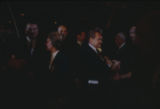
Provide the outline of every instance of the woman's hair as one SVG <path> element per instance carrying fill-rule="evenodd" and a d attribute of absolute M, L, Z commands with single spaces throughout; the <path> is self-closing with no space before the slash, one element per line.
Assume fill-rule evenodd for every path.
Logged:
<path fill-rule="evenodd" d="M 51 40 L 52 44 L 56 49 L 60 49 L 61 47 L 61 43 L 60 36 L 58 32 L 51 32 L 50 34 L 49 32 L 48 38 Z"/>

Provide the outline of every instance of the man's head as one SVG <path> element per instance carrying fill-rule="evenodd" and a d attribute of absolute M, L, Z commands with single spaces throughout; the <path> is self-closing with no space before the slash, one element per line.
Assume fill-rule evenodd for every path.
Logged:
<path fill-rule="evenodd" d="M 68 31 L 66 26 L 62 25 L 61 24 L 58 28 L 58 30 L 57 30 L 60 35 L 61 40 L 65 40 L 68 34 Z"/>
<path fill-rule="evenodd" d="M 85 32 L 81 32 L 77 34 L 77 40 L 81 42 L 85 42 L 84 41 L 86 37 L 86 33 Z"/>
<path fill-rule="evenodd" d="M 36 38 L 37 37 L 39 33 L 39 29 L 37 24 L 33 23 L 28 23 L 26 26 L 25 32 L 27 36 L 29 36 L 31 38 Z"/>
<path fill-rule="evenodd" d="M 53 51 L 53 49 L 56 50 L 54 49 L 59 50 L 60 49 L 61 43 L 60 39 L 59 38 L 59 33 L 57 32 L 51 32 L 48 36 L 46 42 L 46 46 L 48 51 Z"/>
<path fill-rule="evenodd" d="M 129 36 L 134 44 L 135 41 L 136 39 L 136 26 L 132 26 L 129 31 Z"/>
<path fill-rule="evenodd" d="M 94 46 L 94 47 L 98 49 L 99 47 L 100 49 L 102 44 L 103 40 L 102 42 L 103 37 L 102 34 L 102 30 L 100 28 L 96 28 L 96 29 L 90 31 L 89 34 L 89 43 Z"/>
<path fill-rule="evenodd" d="M 115 36 L 115 42 L 118 47 L 120 47 L 124 42 L 125 44 L 126 39 L 125 35 L 121 32 L 119 33 Z"/>

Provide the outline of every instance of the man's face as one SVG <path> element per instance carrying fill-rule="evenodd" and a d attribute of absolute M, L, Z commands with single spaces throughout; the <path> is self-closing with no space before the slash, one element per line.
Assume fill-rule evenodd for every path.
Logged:
<path fill-rule="evenodd" d="M 67 28 L 64 26 L 60 26 L 58 29 L 58 32 L 61 36 L 63 41 L 65 39 L 68 34 Z"/>
<path fill-rule="evenodd" d="M 86 37 L 86 33 L 85 32 L 81 32 L 81 41 L 84 41 Z"/>
<path fill-rule="evenodd" d="M 136 26 L 132 26 L 134 27 L 131 27 L 129 32 L 129 36 L 131 39 L 133 43 L 136 39 Z"/>
<path fill-rule="evenodd" d="M 81 35 L 79 34 L 77 34 L 77 40 L 80 41 L 81 41 Z"/>
<path fill-rule="evenodd" d="M 77 40 L 83 42 L 85 40 L 86 36 L 85 32 L 81 32 L 81 34 L 77 34 Z"/>
<path fill-rule="evenodd" d="M 90 41 L 92 45 L 96 48 L 101 48 L 102 42 L 103 42 L 102 39 L 103 39 L 102 35 L 98 32 L 97 33 L 96 31 L 95 36 L 94 38 L 90 38 Z"/>
<path fill-rule="evenodd" d="M 124 42 L 121 37 L 117 34 L 115 38 L 115 43 L 118 47 Z"/>
<path fill-rule="evenodd" d="M 49 52 L 50 50 L 51 52 L 52 46 L 53 48 L 51 40 L 48 38 L 47 37 L 46 44 L 46 48 Z"/>
<path fill-rule="evenodd" d="M 26 29 L 26 31 L 25 31 L 27 35 L 31 37 L 32 38 L 36 38 L 38 36 L 39 32 L 38 25 L 36 24 L 27 24 Z"/>

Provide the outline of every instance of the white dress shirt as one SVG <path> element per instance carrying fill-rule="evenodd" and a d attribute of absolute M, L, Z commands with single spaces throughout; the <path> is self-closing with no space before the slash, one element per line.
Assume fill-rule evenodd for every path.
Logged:
<path fill-rule="evenodd" d="M 30 45 L 31 43 L 31 47 L 32 46 L 32 42 L 31 38 L 28 36 L 26 36 L 26 40 L 27 40 Z M 33 52 L 36 50 L 32 47 L 31 48 L 30 53 L 30 55 L 33 55 Z"/>
<path fill-rule="evenodd" d="M 119 49 L 123 47 L 126 43 L 122 43 L 119 47 Z"/>
<path fill-rule="evenodd" d="M 82 42 L 81 41 L 77 41 L 77 44 L 81 46 L 82 44 Z"/>
<path fill-rule="evenodd" d="M 96 48 L 91 44 L 89 42 L 89 46 L 97 53 L 98 53 Z"/>
<path fill-rule="evenodd" d="M 56 52 L 52 53 L 50 61 L 49 69 L 51 69 L 52 65 L 53 62 L 55 58 L 59 51 L 58 49 Z"/>

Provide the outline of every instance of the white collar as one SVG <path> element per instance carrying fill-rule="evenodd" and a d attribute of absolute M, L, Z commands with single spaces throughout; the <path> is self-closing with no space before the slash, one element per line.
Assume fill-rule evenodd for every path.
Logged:
<path fill-rule="evenodd" d="M 28 36 L 26 36 L 26 40 L 29 42 L 31 42 L 31 38 Z"/>
<path fill-rule="evenodd" d="M 119 49 L 123 47 L 126 43 L 124 43 L 120 45 Z"/>
<path fill-rule="evenodd" d="M 98 53 L 96 48 L 91 44 L 89 43 L 88 45 L 97 53 Z"/>
<path fill-rule="evenodd" d="M 57 51 L 51 54 L 53 59 L 55 58 L 59 51 L 58 49 Z"/>
<path fill-rule="evenodd" d="M 82 43 L 82 42 L 77 40 L 77 45 L 78 43 L 81 47 Z"/>

